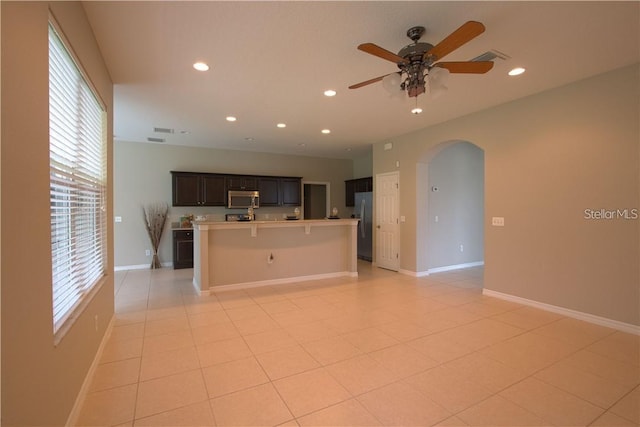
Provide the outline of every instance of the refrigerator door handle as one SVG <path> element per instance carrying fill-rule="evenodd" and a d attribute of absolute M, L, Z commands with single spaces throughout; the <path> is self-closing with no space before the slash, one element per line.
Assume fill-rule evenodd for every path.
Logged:
<path fill-rule="evenodd" d="M 360 219 L 360 228 L 362 238 L 366 237 L 365 220 L 365 200 L 363 199 L 361 200 Z"/>

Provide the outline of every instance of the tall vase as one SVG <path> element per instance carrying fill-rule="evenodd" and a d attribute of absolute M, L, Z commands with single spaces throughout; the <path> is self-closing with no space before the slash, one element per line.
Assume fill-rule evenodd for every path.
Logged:
<path fill-rule="evenodd" d="M 152 269 L 157 269 L 161 268 L 161 263 L 159 259 L 159 257 L 156 250 L 154 250 L 152 260 L 150 267 Z"/>

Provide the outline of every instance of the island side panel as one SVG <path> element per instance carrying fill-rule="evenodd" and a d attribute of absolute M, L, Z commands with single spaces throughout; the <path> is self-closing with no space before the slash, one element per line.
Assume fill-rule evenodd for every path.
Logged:
<path fill-rule="evenodd" d="M 310 226 L 308 235 L 304 226 L 295 227 L 265 228 L 258 226 L 256 236 L 252 238 L 250 229 L 217 229 L 209 231 L 209 283 L 211 287 L 226 285 L 244 284 L 291 278 L 337 273 L 345 274 L 356 272 L 355 260 L 357 256 L 356 247 L 352 244 L 356 238 L 352 224 L 336 225 L 334 226 Z"/>
<path fill-rule="evenodd" d="M 209 277 L 210 263 L 208 262 L 209 256 L 209 227 L 205 224 L 199 225 L 194 223 L 194 275 L 193 284 L 199 294 L 208 294 L 210 286 L 209 285 Z"/>

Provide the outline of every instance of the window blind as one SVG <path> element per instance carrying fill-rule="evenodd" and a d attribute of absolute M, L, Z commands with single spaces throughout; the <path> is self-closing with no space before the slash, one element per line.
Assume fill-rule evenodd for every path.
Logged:
<path fill-rule="evenodd" d="M 92 90 L 53 26 L 49 25 L 49 101 L 50 153 L 50 190 L 53 308 L 53 324 L 54 334 L 70 318 L 92 289 L 105 274 L 106 256 L 106 166 L 106 121 L 104 109 Z"/>

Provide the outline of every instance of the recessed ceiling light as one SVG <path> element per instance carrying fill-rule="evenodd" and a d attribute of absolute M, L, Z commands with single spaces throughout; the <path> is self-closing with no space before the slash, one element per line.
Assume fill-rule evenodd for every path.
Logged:
<path fill-rule="evenodd" d="M 234 122 L 238 119 L 236 117 L 232 116 L 228 116 L 227 115 L 226 120 L 230 122 Z"/>
<path fill-rule="evenodd" d="M 202 62 L 197 62 L 193 64 L 193 68 L 199 71 L 207 71 L 209 70 L 209 66 L 206 63 Z"/>
<path fill-rule="evenodd" d="M 278 123 L 276 126 L 279 128 L 285 128 L 286 126 L 286 124 L 284 123 Z"/>
<path fill-rule="evenodd" d="M 330 89 L 324 91 L 324 95 L 328 97 L 332 97 L 336 95 L 338 93 L 334 90 Z"/>
<path fill-rule="evenodd" d="M 179 130 L 180 134 L 186 135 L 190 134 L 190 131 L 186 130 L 180 130 L 180 132 Z"/>
<path fill-rule="evenodd" d="M 516 67 L 508 72 L 508 75 L 511 76 L 516 76 L 522 74 L 526 71 L 524 68 L 520 67 Z"/>
<path fill-rule="evenodd" d="M 253 142 L 254 140 L 254 138 L 252 137 L 248 137 L 244 138 L 245 140 L 246 141 Z"/>
<path fill-rule="evenodd" d="M 418 107 L 411 109 L 411 113 L 416 115 L 421 113 L 424 111 L 420 108 Z"/>
<path fill-rule="evenodd" d="M 323 129 L 321 132 L 324 134 L 329 134 L 332 132 L 328 129 Z"/>
<path fill-rule="evenodd" d="M 307 145 L 304 143 L 298 143 L 297 145 L 300 147 L 304 147 Z"/>

